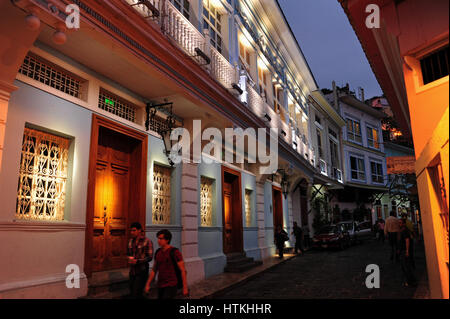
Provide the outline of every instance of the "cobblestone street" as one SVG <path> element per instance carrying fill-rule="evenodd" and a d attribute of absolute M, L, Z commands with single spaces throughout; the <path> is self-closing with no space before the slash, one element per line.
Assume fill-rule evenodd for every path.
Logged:
<path fill-rule="evenodd" d="M 389 246 L 387 241 L 383 244 L 374 240 L 367 240 L 363 243 L 343 250 L 316 251 L 312 250 L 308 251 L 302 256 L 296 257 L 270 269 L 256 277 L 219 295 L 214 296 L 217 298 L 238 299 L 260 298 L 279 299 L 303 298 L 337 299 L 343 298 L 354 299 L 371 299 L 375 298 L 382 299 L 393 299 L 428 298 L 428 286 L 426 270 L 426 263 L 423 244 L 416 242 L 415 254 L 416 266 L 415 274 L 418 280 L 418 287 L 402 287 L 402 274 L 400 263 L 394 263 L 389 260 Z M 370 274 L 365 271 L 367 264 L 377 264 L 380 268 L 380 289 L 368 289 L 365 284 L 366 277 Z"/>

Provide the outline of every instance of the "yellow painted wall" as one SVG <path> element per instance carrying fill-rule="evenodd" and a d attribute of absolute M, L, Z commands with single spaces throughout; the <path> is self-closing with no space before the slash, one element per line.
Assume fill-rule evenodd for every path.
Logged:
<path fill-rule="evenodd" d="M 437 195 L 431 183 L 430 175 L 427 167 L 433 164 L 434 160 L 439 156 L 442 164 L 445 188 L 447 196 L 447 208 L 449 203 L 448 197 L 449 191 L 449 111 L 448 106 L 439 122 L 416 162 L 416 172 L 421 212 L 423 233 L 425 243 L 426 255 L 430 293 L 431 298 L 449 298 L 449 294 L 448 243 L 448 228 L 446 234 L 444 225 L 440 215 L 441 211 L 438 201 Z"/>

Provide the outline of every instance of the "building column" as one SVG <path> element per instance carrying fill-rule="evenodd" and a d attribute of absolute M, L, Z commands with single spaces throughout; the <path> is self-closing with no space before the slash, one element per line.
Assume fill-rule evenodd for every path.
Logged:
<path fill-rule="evenodd" d="M 4 143 L 6 126 L 7 117 L 9 101 L 11 93 L 17 89 L 15 86 L 5 82 L 0 82 L 0 173 L 2 169 L 2 160 Z"/>
<path fill-rule="evenodd" d="M 269 247 L 267 247 L 266 238 L 265 215 L 265 206 L 264 199 L 265 201 L 264 191 L 265 181 L 260 181 L 256 180 L 256 210 L 257 216 L 258 238 L 258 245 L 260 250 L 261 256 L 262 261 L 270 256 Z"/>
<path fill-rule="evenodd" d="M 199 191 L 197 187 L 198 165 L 190 163 L 182 163 L 181 188 L 181 222 L 182 226 L 181 241 L 181 248 L 187 273 L 188 284 L 192 284 L 205 278 L 204 264 L 202 259 L 198 255 L 198 211 L 198 193 Z"/>

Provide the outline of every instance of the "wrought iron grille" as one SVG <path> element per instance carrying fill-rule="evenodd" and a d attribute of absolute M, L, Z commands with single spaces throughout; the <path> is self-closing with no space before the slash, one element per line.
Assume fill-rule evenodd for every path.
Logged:
<path fill-rule="evenodd" d="M 201 226 L 212 226 L 212 190 L 213 180 L 210 179 L 205 177 L 201 177 L 200 203 L 201 205 Z"/>
<path fill-rule="evenodd" d="M 120 117 L 129 121 L 134 122 L 136 121 L 136 112 L 137 108 L 130 103 L 107 91 L 103 89 L 100 89 L 99 100 L 98 107 L 104 110 Z"/>
<path fill-rule="evenodd" d="M 166 224 L 166 225 L 171 223 L 171 208 L 170 204 L 171 186 L 171 169 L 158 165 L 154 164 L 153 176 L 152 211 L 152 216 L 153 224 Z"/>
<path fill-rule="evenodd" d="M 19 175 L 18 192 L 16 210 L 16 219 L 44 220 L 64 220 L 65 193 L 67 177 L 68 151 L 70 140 L 65 138 L 46 133 L 33 129 L 25 128 L 24 132 Z"/>
<path fill-rule="evenodd" d="M 25 57 L 24 61 L 19 70 L 19 73 L 53 88 L 70 95 L 80 99 L 82 98 L 82 88 L 84 81 L 74 76 L 69 72 L 61 69 L 55 66 L 51 63 L 39 57 L 30 54 Z"/>

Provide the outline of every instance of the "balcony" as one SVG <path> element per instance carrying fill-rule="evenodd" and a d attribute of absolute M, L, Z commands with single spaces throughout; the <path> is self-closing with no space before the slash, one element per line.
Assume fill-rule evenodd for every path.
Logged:
<path fill-rule="evenodd" d="M 240 70 L 237 65 L 233 65 L 220 53 L 210 44 L 210 38 L 206 29 L 203 35 L 170 1 L 158 0 L 126 0 L 128 4 L 150 23 L 154 23 L 158 24 L 162 31 L 169 39 L 177 44 L 185 53 L 193 58 L 200 65 L 209 72 L 212 77 L 237 97 L 238 90 L 232 89 L 240 82 Z M 304 157 L 310 164 L 314 166 L 314 152 L 309 146 L 292 134 L 292 130 L 287 123 L 281 120 L 280 115 L 269 105 L 264 100 L 254 88 L 248 82 L 243 85 L 239 85 L 242 92 L 240 100 L 247 104 L 247 107 L 252 110 L 254 114 L 265 121 L 268 128 L 276 128 L 280 137 L 294 149 L 294 141 L 296 144 L 296 151 Z"/>

